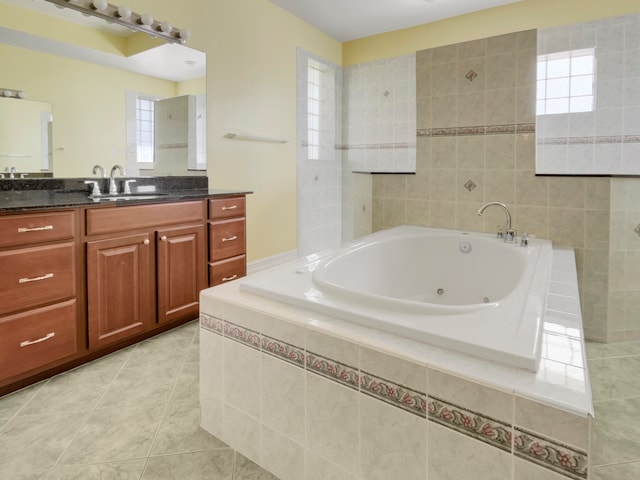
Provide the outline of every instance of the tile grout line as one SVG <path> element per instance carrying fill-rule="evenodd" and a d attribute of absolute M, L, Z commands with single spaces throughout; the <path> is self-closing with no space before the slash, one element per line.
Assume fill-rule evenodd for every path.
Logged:
<path fill-rule="evenodd" d="M 137 346 L 130 350 L 131 351 L 125 360 L 124 360 L 111 380 L 95 403 L 93 407 L 88 411 L 85 419 L 79 427 L 52 467 L 50 469 L 45 478 L 48 478 L 55 470 L 59 466 L 60 462 L 64 457 L 82 429 L 87 423 L 97 409 L 100 403 L 122 370 L 123 370 L 127 360 L 131 353 Z"/>
<path fill-rule="evenodd" d="M 140 475 L 139 480 L 142 480 L 149 464 L 152 454 L 153 448 L 156 444 L 159 432 L 165 419 L 171 400 L 176 390 L 179 379 L 184 369 L 188 355 L 188 349 L 193 343 L 195 332 L 194 333 L 189 344 L 184 351 L 184 357 L 179 371 L 177 375 L 170 393 L 167 397 L 162 415 L 157 425 L 156 430 L 145 459 L 145 464 Z M 165 457 L 169 455 L 161 455 Z"/>

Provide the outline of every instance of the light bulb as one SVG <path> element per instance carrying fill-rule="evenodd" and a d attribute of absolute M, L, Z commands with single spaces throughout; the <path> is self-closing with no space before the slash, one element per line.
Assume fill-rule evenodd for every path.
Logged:
<path fill-rule="evenodd" d="M 3 92 L 3 96 L 8 97 L 12 97 L 12 92 L 9 90 L 4 90 Z"/>
<path fill-rule="evenodd" d="M 107 0 L 92 0 L 92 5 L 95 10 L 101 12 L 107 9 L 108 5 L 109 5 Z"/>
<path fill-rule="evenodd" d="M 117 15 L 122 18 L 125 19 L 130 17 L 132 12 L 130 8 L 131 7 L 129 7 L 125 5 L 122 5 L 118 7 L 117 11 Z"/>
<path fill-rule="evenodd" d="M 169 22 L 165 21 L 160 24 L 160 30 L 165 33 L 171 33 L 171 32 L 173 28 L 172 26 Z"/>
<path fill-rule="evenodd" d="M 149 14 L 145 14 L 147 13 L 143 14 L 142 14 L 139 21 L 140 23 L 146 26 L 150 26 L 152 25 L 154 21 L 153 17 Z"/>
<path fill-rule="evenodd" d="M 26 96 L 25 92 L 21 91 L 20 91 L 18 92 L 17 92 L 16 96 L 21 99 L 25 99 L 26 97 Z"/>
<path fill-rule="evenodd" d="M 191 35 L 189 30 L 187 29 L 181 29 L 178 33 L 178 37 L 184 40 L 187 40 L 190 36 Z"/>

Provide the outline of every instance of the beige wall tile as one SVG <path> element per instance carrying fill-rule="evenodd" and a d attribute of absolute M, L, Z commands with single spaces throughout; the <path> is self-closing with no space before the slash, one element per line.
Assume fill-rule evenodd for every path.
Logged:
<path fill-rule="evenodd" d="M 610 178 L 587 178 L 586 181 L 586 208 L 594 210 L 610 210 Z"/>
<path fill-rule="evenodd" d="M 456 169 L 439 169 L 433 168 L 430 173 L 430 187 L 431 197 L 433 200 L 444 201 L 456 201 Z"/>
<path fill-rule="evenodd" d="M 471 231 L 484 231 L 485 217 L 478 216 L 476 212 L 478 208 L 482 205 L 482 202 L 467 203 L 465 202 L 456 202 L 456 221 L 455 228 L 457 229 Z"/>
<path fill-rule="evenodd" d="M 586 195 L 585 180 L 578 177 L 569 177 L 553 176 L 549 178 L 549 205 L 553 207 L 574 208 L 584 208 Z"/>
<path fill-rule="evenodd" d="M 531 134 L 516 134 L 516 154 L 515 165 L 516 169 L 532 171 L 535 169 L 535 135 Z"/>
<path fill-rule="evenodd" d="M 536 177 L 533 171 L 521 170 L 516 172 L 516 203 L 519 205 L 526 205 L 547 206 L 549 203 L 549 179 L 546 177 Z"/>
<path fill-rule="evenodd" d="M 457 57 L 461 60 L 464 59 L 477 57 L 481 57 L 486 55 L 487 47 L 487 39 L 479 39 L 481 40 L 476 40 L 464 42 L 458 44 L 458 53 Z"/>
<path fill-rule="evenodd" d="M 304 423 L 305 413 L 305 374 L 304 370 L 268 355 L 263 355 L 261 369 L 261 377 L 260 402 L 263 424 L 297 442 L 304 443 L 305 439 Z"/>
<path fill-rule="evenodd" d="M 507 34 L 495 36 L 487 38 L 487 54 L 494 54 L 505 53 L 513 51 L 517 48 L 518 44 L 518 38 L 517 33 L 511 33 Z"/>
<path fill-rule="evenodd" d="M 362 478 L 369 480 L 385 480 L 391 478 L 400 478 L 404 480 L 425 480 L 427 473 L 427 420 L 388 405 L 382 402 L 362 395 L 361 404 L 360 434 L 362 440 L 360 469 Z"/>
<path fill-rule="evenodd" d="M 276 476 L 281 480 L 298 480 L 304 478 L 305 462 L 304 450 L 302 446 L 272 430 L 263 426 L 261 440 L 262 461 L 261 465 L 268 471 Z"/>
<path fill-rule="evenodd" d="M 510 424 L 513 422 L 513 395 L 509 393 L 475 383 L 454 375 L 430 368 L 428 372 L 428 394 L 468 409 Z"/>
<path fill-rule="evenodd" d="M 589 436 L 589 419 L 585 417 L 580 416 L 518 396 L 515 396 L 515 425 L 537 433 L 545 437 L 549 437 L 570 445 L 584 450 L 588 450 Z"/>
<path fill-rule="evenodd" d="M 406 224 L 406 199 L 386 199 L 384 202 L 382 222 L 385 227 L 391 227 L 399 225 Z"/>
<path fill-rule="evenodd" d="M 432 99 L 432 128 L 438 128 L 455 127 L 457 120 L 457 95 L 449 95 L 447 96 L 437 97 L 435 95 Z"/>
<path fill-rule="evenodd" d="M 457 94 L 457 64 L 454 60 L 446 63 L 438 63 L 433 65 L 431 71 L 431 84 L 433 97 L 442 97 Z"/>
<path fill-rule="evenodd" d="M 481 92 L 476 92 L 461 94 L 458 96 L 457 115 L 458 116 L 457 125 L 462 127 L 483 125 L 485 118 L 485 110 L 486 98 L 484 92 L 480 91 Z M 466 83 L 476 83 L 474 82 L 469 82 L 465 80 Z"/>
<path fill-rule="evenodd" d="M 254 462 L 260 464 L 261 462 L 261 427 L 259 421 L 249 416 L 227 404 L 223 406 L 223 433 L 220 439 Z"/>
<path fill-rule="evenodd" d="M 380 175 L 383 180 L 383 196 L 387 198 L 391 198 L 402 199 L 406 198 L 407 194 L 407 187 L 406 185 L 408 176 L 404 175 Z"/>
<path fill-rule="evenodd" d="M 549 208 L 549 230 L 550 238 L 558 245 L 563 245 L 575 247 L 584 247 L 584 242 L 585 218 L 584 211 L 580 209 L 560 208 Z"/>
<path fill-rule="evenodd" d="M 260 352 L 231 340 L 224 339 L 224 401 L 237 409 L 256 418 L 260 416 L 260 404 L 256 401 L 260 396 L 260 372 L 261 356 Z"/>
<path fill-rule="evenodd" d="M 428 472 L 428 480 L 459 480 L 463 479 L 486 480 L 512 480 L 512 459 L 510 454 L 492 446 L 487 445 L 481 442 L 429 421 L 428 430 L 428 457 L 429 461 Z"/>
<path fill-rule="evenodd" d="M 448 62 L 452 60 L 457 58 L 458 47 L 458 44 L 448 45 L 431 49 L 432 57 L 432 63 L 435 64 Z"/>
<path fill-rule="evenodd" d="M 485 167 L 488 169 L 513 169 L 515 164 L 514 162 L 515 156 L 515 135 L 487 135 L 485 139 Z"/>
<path fill-rule="evenodd" d="M 413 225 L 431 226 L 430 211 L 430 201 L 426 200 L 407 200 L 407 223 Z"/>
<path fill-rule="evenodd" d="M 456 138 L 457 157 L 457 168 L 467 168 L 471 169 L 478 168 L 484 168 L 485 164 L 485 136 L 461 136 Z"/>
<path fill-rule="evenodd" d="M 516 92 L 515 88 L 506 88 L 504 89 L 487 91 L 487 100 L 485 121 L 487 125 L 506 125 L 515 123 L 516 101 Z"/>
<path fill-rule="evenodd" d="M 353 474 L 348 472 L 334 463 L 333 463 L 308 451 L 305 452 L 305 480 L 359 480 L 360 477 L 357 477 Z"/>
<path fill-rule="evenodd" d="M 359 419 L 359 393 L 349 389 L 311 373 L 307 373 L 306 390 L 306 400 L 307 404 L 306 415 L 307 446 L 312 452 L 337 464 L 352 473 L 359 475 L 359 454 L 360 450 Z"/>
<path fill-rule="evenodd" d="M 513 51 L 505 53 L 498 53 L 494 55 L 488 55 L 486 58 L 486 63 L 487 77 L 486 86 L 488 90 L 512 88 L 516 87 L 517 59 L 517 55 L 514 49 Z"/>
<path fill-rule="evenodd" d="M 485 198 L 485 170 L 479 169 L 458 169 L 456 172 L 456 198 L 458 202 L 475 202 L 481 205 Z M 470 191 L 465 185 L 470 181 L 476 185 Z"/>
<path fill-rule="evenodd" d="M 326 357 L 357 369 L 359 368 L 359 348 L 356 344 L 311 330 L 307 328 L 306 347 L 307 351 Z"/>
<path fill-rule="evenodd" d="M 430 187 L 429 176 L 424 173 L 426 172 L 420 172 L 416 174 L 407 176 L 406 182 L 407 198 L 412 199 L 417 199 L 428 200 L 430 197 Z"/>
<path fill-rule="evenodd" d="M 362 371 L 384 378 L 403 385 L 417 391 L 425 393 L 427 389 L 427 372 L 426 367 L 395 357 L 363 347 L 360 348 L 360 367 Z"/>
<path fill-rule="evenodd" d="M 523 459 L 519 458 L 514 458 L 514 478 L 518 480 L 566 480 L 568 477 L 561 475 L 550 470 Z"/>
<path fill-rule="evenodd" d="M 457 64 L 458 93 L 462 94 L 474 92 L 479 93 L 484 92 L 486 89 L 487 76 L 486 61 L 486 57 L 483 56 L 479 57 L 460 59 Z M 467 76 L 470 71 L 475 72 L 476 76 L 472 78 Z M 484 116 L 480 123 L 472 124 L 464 124 L 467 125 L 484 125 Z M 482 107 L 482 111 L 484 114 L 484 104 Z"/>
<path fill-rule="evenodd" d="M 455 228 L 456 216 L 456 204 L 452 201 L 448 201 L 432 200 L 430 203 L 430 210 L 431 226 L 442 228 Z"/>
<path fill-rule="evenodd" d="M 526 233 L 532 235 L 543 238 L 549 238 L 548 223 L 548 207 L 537 207 L 521 206 L 517 205 L 515 209 L 514 224 L 521 235 Z"/>
<path fill-rule="evenodd" d="M 456 167 L 456 137 L 434 137 L 431 141 L 432 168 L 436 169 L 451 168 L 451 169 Z"/>
<path fill-rule="evenodd" d="M 485 170 L 485 187 L 484 191 L 485 195 L 484 202 L 492 201 L 495 199 L 499 199 L 499 201 L 508 205 L 512 205 L 515 201 L 515 174 L 513 170 Z"/>

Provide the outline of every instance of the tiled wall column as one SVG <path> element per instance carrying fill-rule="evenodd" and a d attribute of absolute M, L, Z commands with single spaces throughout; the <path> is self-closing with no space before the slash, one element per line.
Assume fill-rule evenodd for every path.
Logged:
<path fill-rule="evenodd" d="M 531 30 L 417 52 L 417 162 L 415 175 L 374 175 L 373 180 L 373 231 L 406 223 L 438 227 L 494 232 L 498 225 L 505 226 L 505 215 L 498 209 L 490 209 L 480 218 L 474 212 L 487 201 L 499 201 L 507 204 L 513 215 L 513 223 L 519 234 L 527 233 L 550 239 L 557 245 L 571 246 L 575 249 L 581 293 L 584 328 L 588 338 L 603 340 L 607 338 L 609 222 L 609 179 L 592 177 L 550 177 L 535 175 L 535 132 L 536 31 Z"/>

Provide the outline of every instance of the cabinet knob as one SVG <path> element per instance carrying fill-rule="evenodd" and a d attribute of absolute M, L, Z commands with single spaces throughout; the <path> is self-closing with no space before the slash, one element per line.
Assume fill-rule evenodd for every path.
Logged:
<path fill-rule="evenodd" d="M 167 236 L 163 235 L 164 236 L 161 236 L 160 240 L 164 242 L 168 241 L 167 240 Z"/>
<path fill-rule="evenodd" d="M 149 239 L 145 239 L 143 242 L 144 245 L 148 245 L 150 244 L 150 240 Z"/>

